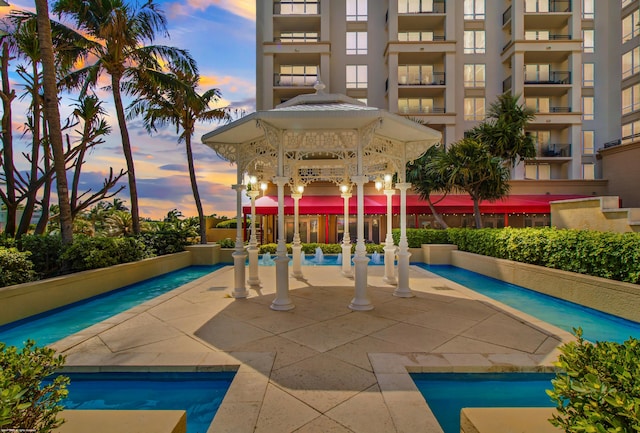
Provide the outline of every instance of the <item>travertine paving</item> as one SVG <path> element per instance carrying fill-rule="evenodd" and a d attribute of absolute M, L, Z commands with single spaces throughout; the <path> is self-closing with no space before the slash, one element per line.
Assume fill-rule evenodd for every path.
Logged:
<path fill-rule="evenodd" d="M 419 268 L 411 268 L 410 285 L 416 296 L 412 298 L 397 298 L 392 295 L 393 287 L 383 283 L 383 266 L 371 266 L 368 293 L 375 307 L 370 312 L 353 312 L 347 307 L 353 296 L 353 281 L 340 275 L 339 267 L 303 267 L 304 279 L 290 279 L 290 295 L 297 308 L 288 312 L 272 311 L 269 307 L 275 292 L 275 267 L 260 267 L 263 288 L 246 299 L 232 299 L 233 269 L 227 267 L 56 343 L 53 347 L 67 355 L 67 366 L 76 369 L 237 370 L 237 374 L 208 432 L 442 432 L 407 372 L 435 371 L 535 370 L 549 367 L 557 357 L 557 346 L 572 335 Z"/>

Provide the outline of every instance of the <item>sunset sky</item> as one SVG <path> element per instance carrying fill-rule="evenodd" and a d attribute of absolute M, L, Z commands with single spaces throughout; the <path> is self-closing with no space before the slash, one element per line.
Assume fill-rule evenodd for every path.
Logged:
<path fill-rule="evenodd" d="M 170 36 L 169 40 L 159 39 L 156 43 L 187 49 L 197 62 L 201 77 L 201 91 L 217 87 L 223 95 L 222 105 L 244 110 L 247 114 L 255 110 L 255 0 L 194 0 L 180 1 L 156 0 L 166 14 Z M 178 143 L 175 128 L 168 128 L 150 137 L 139 119 L 128 123 L 133 148 L 141 217 L 160 219 L 172 209 L 178 209 L 186 216 L 197 216 L 188 175 L 184 143 Z M 200 143 L 200 136 L 218 127 L 216 123 L 198 125 L 193 143 L 199 189 L 205 213 L 232 216 L 235 212 L 235 192 L 230 188 L 235 181 L 235 167 L 219 159 L 211 149 Z M 100 89 L 96 94 L 104 101 L 103 105 L 109 113 L 108 121 L 113 130 L 104 144 L 88 155 L 82 178 L 84 189 L 100 187 L 111 166 L 116 173 L 126 168 L 111 93 Z M 14 137 L 15 154 L 28 150 L 29 137 L 23 137 L 21 128 L 26 119 L 27 101 L 15 100 L 13 107 Z M 35 11 L 32 0 L 9 0 L 12 9 Z M 61 105 L 61 113 L 64 118 L 70 113 L 69 105 L 75 102 L 70 98 L 64 98 Z M 21 83 L 17 76 L 12 76 L 12 84 L 18 94 L 22 93 Z M 128 188 L 117 196 L 129 204 Z M 5 14 L 9 8 L 0 8 L 0 13 Z M 15 71 L 15 62 L 11 70 Z"/>

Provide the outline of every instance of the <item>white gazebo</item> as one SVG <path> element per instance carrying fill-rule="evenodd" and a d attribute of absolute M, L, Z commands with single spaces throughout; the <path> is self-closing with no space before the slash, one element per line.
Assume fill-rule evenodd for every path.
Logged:
<path fill-rule="evenodd" d="M 213 149 L 219 156 L 237 166 L 237 182 L 233 187 L 237 193 L 237 218 L 240 223 L 242 215 L 242 192 L 246 189 L 252 203 L 251 236 L 249 247 L 249 279 L 245 282 L 245 253 L 242 228 L 238 225 L 234 256 L 234 297 L 241 298 L 248 296 L 246 284 L 255 287 L 260 285 L 258 273 L 258 250 L 255 235 L 255 200 L 259 183 L 272 182 L 277 186 L 278 204 L 278 222 L 276 266 L 276 296 L 271 305 L 271 309 L 285 311 L 295 308 L 289 296 L 288 258 L 286 249 L 284 199 L 287 184 L 294 200 L 293 277 L 302 278 L 300 263 L 301 250 L 298 223 L 298 202 L 302 198 L 305 186 L 317 180 L 336 183 L 336 194 L 341 194 L 345 204 L 345 221 L 348 221 L 348 201 L 351 196 L 352 186 L 356 186 L 357 210 L 357 240 L 354 259 L 355 275 L 351 272 L 350 241 L 347 229 L 344 234 L 342 273 L 355 278 L 355 295 L 349 306 L 353 310 L 369 310 L 373 307 L 366 293 L 368 262 L 364 233 L 364 185 L 371 181 L 380 181 L 389 204 L 396 188 L 400 191 L 400 239 L 397 252 L 391 237 L 391 219 L 389 214 L 385 254 L 385 282 L 396 285 L 394 296 L 413 297 L 409 284 L 409 252 L 406 234 L 406 193 L 410 185 L 405 180 L 405 163 L 417 158 L 442 139 L 439 132 L 413 121 L 377 108 L 368 107 L 359 101 L 340 94 L 324 94 L 322 83 L 316 83 L 316 94 L 300 95 L 270 110 L 255 112 L 204 135 L 201 141 Z M 397 253 L 397 282 L 394 273 L 394 259 Z M 246 185 L 242 184 L 246 175 L 252 180 Z M 390 180 L 395 173 L 397 181 L 394 186 Z"/>

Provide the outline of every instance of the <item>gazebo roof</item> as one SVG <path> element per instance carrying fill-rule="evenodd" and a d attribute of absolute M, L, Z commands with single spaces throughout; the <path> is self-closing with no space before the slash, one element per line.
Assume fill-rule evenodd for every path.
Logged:
<path fill-rule="evenodd" d="M 378 108 L 365 106 L 362 102 L 341 94 L 325 94 L 317 85 L 318 93 L 300 95 L 270 110 L 255 112 L 204 135 L 202 141 L 224 159 L 237 164 L 240 171 L 259 174 L 268 177 L 276 174 L 279 155 L 284 155 L 285 176 L 302 179 L 302 183 L 317 180 L 339 181 L 355 174 L 359 154 L 365 174 L 374 176 L 383 172 L 403 172 L 406 162 L 416 159 L 430 147 L 440 141 L 441 136 L 439 132 L 413 121 Z"/>

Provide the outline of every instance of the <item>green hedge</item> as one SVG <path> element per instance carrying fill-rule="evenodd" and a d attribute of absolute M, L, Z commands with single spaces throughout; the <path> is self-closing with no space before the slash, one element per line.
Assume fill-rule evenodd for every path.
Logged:
<path fill-rule="evenodd" d="M 302 243 L 302 251 L 306 254 L 315 254 L 317 248 L 320 247 L 324 254 L 337 254 L 342 253 L 342 244 L 311 243 Z M 273 255 L 277 252 L 277 243 L 270 243 L 268 244 L 264 244 L 260 246 L 260 255 L 268 252 Z M 376 252 L 383 253 L 384 245 L 372 244 L 366 244 L 366 249 L 369 254 Z M 292 253 L 292 244 L 286 244 L 288 253 Z M 356 245 L 351 243 L 351 252 L 354 253 Z"/>
<path fill-rule="evenodd" d="M 0 287 L 29 282 L 37 280 L 37 275 L 33 270 L 33 265 L 30 259 L 31 254 L 28 252 L 21 252 L 14 248 L 10 248 L 0 247 Z"/>
<path fill-rule="evenodd" d="M 70 272 L 77 272 L 85 270 L 101 268 L 123 263 L 138 261 L 151 256 L 147 251 L 143 242 L 137 238 L 131 237 L 116 237 L 118 238 L 76 236 L 72 245 L 66 248 L 62 255 L 61 259 L 67 266 Z"/>
<path fill-rule="evenodd" d="M 407 228 L 406 231 L 408 244 L 409 248 L 420 248 L 422 244 L 451 244 L 446 230 L 430 229 L 425 229 Z M 400 229 L 392 229 L 392 235 L 395 245 L 399 245 Z"/>

